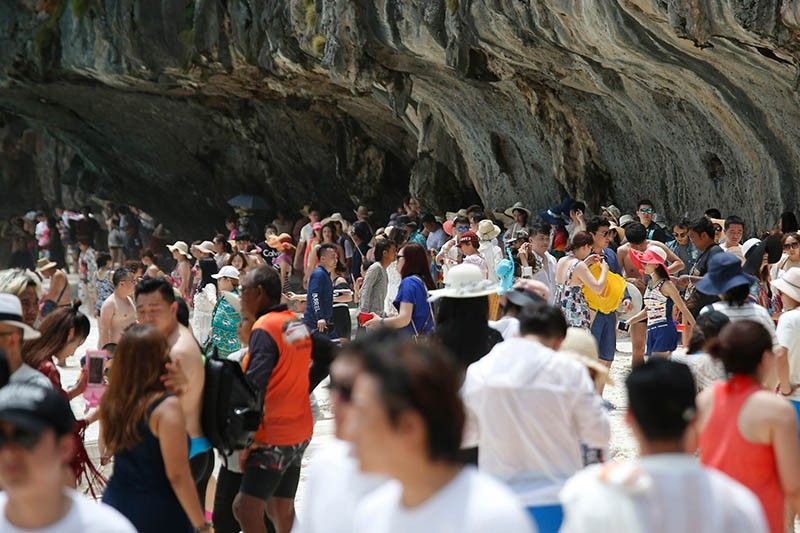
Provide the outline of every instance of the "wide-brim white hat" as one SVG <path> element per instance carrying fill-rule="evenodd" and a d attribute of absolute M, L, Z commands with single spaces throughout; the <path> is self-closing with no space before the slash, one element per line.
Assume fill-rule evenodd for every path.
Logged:
<path fill-rule="evenodd" d="M 450 268 L 446 275 L 445 284 L 445 288 L 436 290 L 430 291 L 429 301 L 435 301 L 441 298 L 474 298 L 497 294 L 500 288 L 498 284 L 485 278 L 480 268 L 475 265 L 469 264 L 461 264 Z"/>
<path fill-rule="evenodd" d="M 629 319 L 642 310 L 643 304 L 643 299 L 642 294 L 636 286 L 630 282 L 627 282 L 626 285 L 628 293 L 628 296 L 631 301 L 630 309 L 627 313 L 623 313 L 621 302 L 617 310 L 618 316 L 620 320 L 627 320 Z"/>
<path fill-rule="evenodd" d="M 177 251 L 188 258 L 191 257 L 187 243 L 183 241 L 177 241 L 172 245 L 167 245 L 168 250 L 171 252 Z"/>
<path fill-rule="evenodd" d="M 508 216 L 513 217 L 513 211 L 518 210 L 524 212 L 530 217 L 531 213 L 530 209 L 523 206 L 522 202 L 516 202 L 515 204 L 505 210 L 504 213 Z"/>
<path fill-rule="evenodd" d="M 321 225 L 324 226 L 331 222 L 340 222 L 345 230 L 348 226 L 349 228 L 349 223 L 341 214 L 337 212 L 326 218 L 321 221 Z"/>
<path fill-rule="evenodd" d="M 214 246 L 213 242 L 209 241 L 204 241 L 197 245 L 193 245 L 192 247 L 198 250 L 203 253 L 210 254 L 215 254 Z"/>
<path fill-rule="evenodd" d="M 222 278 L 227 278 L 239 280 L 240 273 L 236 268 L 230 265 L 226 265 L 221 268 L 218 273 L 210 275 L 211 277 L 218 280 Z"/>
<path fill-rule="evenodd" d="M 0 293 L 0 324 L 6 324 L 20 328 L 23 332 L 23 341 L 37 339 L 41 336 L 39 332 L 22 321 L 22 308 L 21 303 L 18 297 L 12 294 Z"/>

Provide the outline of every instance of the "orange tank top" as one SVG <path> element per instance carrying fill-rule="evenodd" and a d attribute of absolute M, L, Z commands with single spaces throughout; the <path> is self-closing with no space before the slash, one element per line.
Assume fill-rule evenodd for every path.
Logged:
<path fill-rule="evenodd" d="M 700 460 L 702 464 L 715 468 L 736 480 L 751 490 L 758 498 L 762 505 L 771 533 L 783 533 L 785 498 L 781 488 L 773 445 L 753 443 L 745 439 L 739 431 L 738 422 L 739 414 L 744 403 L 752 394 L 763 389 L 750 377 L 737 375 L 724 382 L 715 384 L 712 412 L 708 421 L 700 436 Z"/>
<path fill-rule="evenodd" d="M 309 392 L 309 369 L 311 364 L 312 342 L 308 330 L 293 312 L 287 310 L 270 312 L 260 317 L 253 325 L 253 329 L 261 329 L 267 332 L 278 347 L 279 354 L 277 363 L 270 376 L 265 393 L 263 420 L 255 436 L 255 443 L 284 446 L 299 444 L 311 438 L 313 431 L 313 421 L 310 404 Z M 242 361 L 245 372 L 249 364 L 249 352 Z"/>

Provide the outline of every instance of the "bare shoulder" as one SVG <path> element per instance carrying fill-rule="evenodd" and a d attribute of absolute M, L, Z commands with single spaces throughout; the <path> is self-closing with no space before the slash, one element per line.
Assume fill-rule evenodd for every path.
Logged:
<path fill-rule="evenodd" d="M 754 393 L 748 402 L 755 408 L 762 410 L 765 416 L 769 419 L 776 421 L 784 421 L 796 417 L 794 409 L 788 401 L 781 397 L 769 391 L 764 390 Z"/>
<path fill-rule="evenodd" d="M 196 340 L 189 329 L 179 325 L 180 330 L 177 338 L 170 350 L 170 358 L 174 361 L 180 360 L 182 367 L 187 374 L 191 375 L 195 375 L 203 368 L 203 358 Z"/>
<path fill-rule="evenodd" d="M 113 312 L 116 308 L 113 294 L 106 298 L 101 307 L 101 314 L 106 313 Z"/>
<path fill-rule="evenodd" d="M 179 399 L 175 396 L 167 396 L 153 411 L 150 422 L 151 428 L 156 428 L 168 426 L 176 426 L 182 429 L 185 425 L 182 407 Z"/>

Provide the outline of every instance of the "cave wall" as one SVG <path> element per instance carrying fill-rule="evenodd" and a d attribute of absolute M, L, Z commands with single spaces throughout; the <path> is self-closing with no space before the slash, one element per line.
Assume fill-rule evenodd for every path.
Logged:
<path fill-rule="evenodd" d="M 353 0 L 18 0 L 0 3 L 0 109 L 59 146 L 65 161 L 92 179 L 59 181 L 62 169 L 43 160 L 50 182 L 36 169 L 30 171 L 55 199 L 64 190 L 136 203 L 180 229 L 206 231 L 228 196 L 244 191 L 262 194 L 277 205 L 293 209 L 310 200 L 330 208 L 364 203 L 387 211 L 410 188 L 430 209 L 453 209 L 477 195 L 490 209 L 521 200 L 540 208 L 559 199 L 564 190 L 596 207 L 607 200 L 631 211 L 638 196 L 650 196 L 668 217 L 699 213 L 711 206 L 742 215 L 751 224 L 771 223 L 783 208 L 796 208 L 800 151 L 798 147 L 797 64 L 800 0 Z"/>

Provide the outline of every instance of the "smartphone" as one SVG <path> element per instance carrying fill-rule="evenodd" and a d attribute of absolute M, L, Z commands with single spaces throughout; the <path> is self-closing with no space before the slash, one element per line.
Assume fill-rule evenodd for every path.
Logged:
<path fill-rule="evenodd" d="M 625 332 L 629 331 L 629 324 L 628 324 L 624 321 L 619 321 L 617 327 L 620 331 L 625 331 Z"/>
<path fill-rule="evenodd" d="M 103 379 L 104 373 L 103 371 L 106 359 L 103 355 L 95 352 L 87 358 L 88 382 L 89 385 L 102 385 L 104 381 Z"/>
<path fill-rule="evenodd" d="M 86 403 L 85 408 L 87 412 L 89 408 L 97 407 L 106 389 L 106 378 L 105 373 L 107 362 L 109 358 L 109 352 L 105 350 L 92 350 L 86 352 L 85 363 L 85 368 L 88 376 L 86 389 L 83 394 Z"/>

